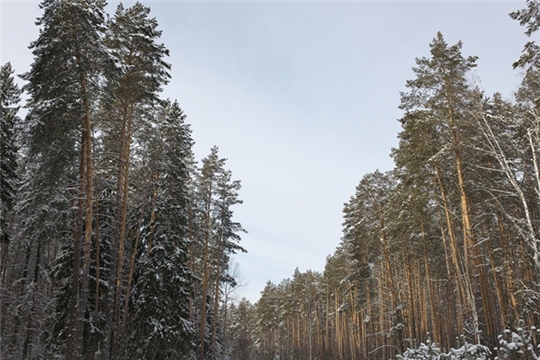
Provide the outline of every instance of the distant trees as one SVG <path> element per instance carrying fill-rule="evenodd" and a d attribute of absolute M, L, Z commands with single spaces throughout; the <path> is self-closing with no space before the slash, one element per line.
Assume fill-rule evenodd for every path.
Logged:
<path fill-rule="evenodd" d="M 160 98 L 161 88 L 168 82 L 170 65 L 164 61 L 169 51 L 158 42 L 161 35 L 156 19 L 150 17 L 150 9 L 139 3 L 127 8 L 120 4 L 113 17 L 106 20 L 103 1 L 78 0 L 74 1 L 44 0 L 41 5 L 44 13 L 37 23 L 41 29 L 39 37 L 31 46 L 35 58 L 30 70 L 22 76 L 28 98 L 26 119 L 17 118 L 20 91 L 14 83 L 9 63 L 0 68 L 1 138 L 2 153 L 1 192 L 1 296 L 0 357 L 8 359 L 53 358 L 110 359 L 139 358 L 150 359 L 215 358 L 223 351 L 226 322 L 222 322 L 222 290 L 235 282 L 228 269 L 230 255 L 243 249 L 239 244 L 242 227 L 233 217 L 233 206 L 240 204 L 240 181 L 234 180 L 215 146 L 199 170 L 192 151 L 193 138 L 185 115 L 177 102 Z M 205 342 L 197 343 L 199 326 L 205 329 Z M 211 193 L 205 197 L 206 183 L 212 183 Z"/>
<path fill-rule="evenodd" d="M 232 181 L 232 173 L 225 168 L 226 160 L 219 158 L 219 151 L 218 147 L 213 147 L 208 155 L 202 161 L 202 166 L 197 172 L 194 182 L 192 201 L 194 221 L 190 230 L 193 236 L 201 240 L 193 243 L 190 250 L 192 258 L 191 265 L 194 273 L 201 279 L 200 286 L 197 286 L 197 296 L 193 305 L 201 311 L 195 315 L 198 326 L 198 343 L 199 359 L 215 357 L 222 353 L 220 339 L 222 335 L 218 332 L 220 325 L 219 309 L 222 296 L 221 285 L 235 283 L 235 279 L 229 276 L 228 271 L 230 255 L 239 251 L 246 252 L 238 243 L 240 239 L 239 233 L 244 231 L 240 223 L 233 221 L 233 215 L 232 206 L 243 203 L 239 198 L 240 181 Z"/>
<path fill-rule="evenodd" d="M 254 307 L 247 299 L 243 298 L 236 306 L 233 302 L 227 312 L 229 320 L 227 330 L 229 336 L 227 340 L 229 344 L 230 359 L 249 360 L 256 358 L 255 353 L 255 344 L 253 341 L 253 336 L 256 324 L 255 321 Z"/>

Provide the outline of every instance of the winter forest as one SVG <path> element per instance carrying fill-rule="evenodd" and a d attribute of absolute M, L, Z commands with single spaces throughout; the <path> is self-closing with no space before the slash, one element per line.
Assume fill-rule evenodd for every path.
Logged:
<path fill-rule="evenodd" d="M 395 166 L 391 171 L 366 173 L 344 206 L 342 240 L 322 271 L 296 271 L 277 285 L 269 281 L 257 302 L 235 299 L 234 293 L 240 284 L 231 256 L 246 251 L 240 243 L 244 228 L 234 216 L 234 207 L 241 204 L 241 186 L 215 145 L 204 159 L 196 159 L 192 149 L 195 139 L 179 102 L 160 96 L 170 77 L 169 50 L 160 40 L 161 32 L 150 8 L 139 3 L 106 14 L 104 0 L 42 0 L 39 37 L 29 45 L 34 57 L 30 69 L 13 69 L 8 61 L 0 69 L 1 200 L 0 205 L 0 359 L 228 359 L 232 360 L 489 359 L 540 359 L 540 296 L 540 45 L 531 40 L 540 28 L 540 2 L 530 0 L 510 15 L 530 38 L 513 66 L 523 70 L 521 85 L 510 102 L 498 94 L 485 94 L 469 79 L 478 57 L 462 54 L 462 43 L 448 44 L 441 33 L 434 34 L 427 57 L 417 58 L 414 75 L 401 95 L 399 145 L 391 151 Z M 19 87 L 15 80 L 18 73 L 25 86 Z"/>

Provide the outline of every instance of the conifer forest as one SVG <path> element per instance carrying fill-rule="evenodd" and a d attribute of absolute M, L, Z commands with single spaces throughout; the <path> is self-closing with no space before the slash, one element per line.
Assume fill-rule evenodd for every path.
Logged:
<path fill-rule="evenodd" d="M 104 359 L 257 360 L 540 359 L 540 283 L 540 45 L 534 41 L 540 28 L 540 1 L 528 0 L 509 15 L 525 33 L 523 50 L 512 67 L 524 71 L 513 100 L 505 100 L 501 94 L 486 94 L 469 79 L 479 58 L 462 53 L 462 43 L 449 44 L 439 31 L 426 46 L 430 54 L 416 59 L 413 75 L 401 94 L 398 145 L 391 150 L 394 169 L 365 174 L 343 208 L 342 239 L 322 271 L 298 271 L 275 285 L 269 280 L 256 303 L 233 296 L 240 283 L 231 257 L 246 250 L 240 240 L 246 231 L 233 213 L 242 204 L 241 185 L 215 145 L 202 160 L 193 153 L 194 135 L 179 101 L 161 96 L 170 79 L 169 49 L 160 40 L 162 33 L 149 7 L 139 3 L 117 6 L 115 13 L 106 13 L 106 0 L 41 0 L 40 35 L 29 45 L 34 59 L 29 69 L 13 69 L 9 61 L 0 66 L 1 205 L 0 209 L 0 359 Z M 25 85 L 19 86 L 15 80 L 18 74 Z"/>

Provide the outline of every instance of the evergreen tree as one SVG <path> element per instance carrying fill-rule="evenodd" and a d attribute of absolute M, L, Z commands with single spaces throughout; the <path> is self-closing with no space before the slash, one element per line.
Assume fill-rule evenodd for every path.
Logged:
<path fill-rule="evenodd" d="M 417 77 L 407 82 L 409 93 L 403 93 L 400 108 L 406 112 L 406 116 L 420 116 L 431 129 L 432 136 L 438 140 L 438 146 L 432 156 L 435 165 L 433 169 L 438 183 L 441 197 L 448 200 L 443 205 L 447 224 L 446 229 L 448 233 L 457 276 L 461 272 L 458 257 L 461 248 L 464 260 L 463 269 L 465 284 L 460 290 L 462 303 L 469 308 L 469 315 L 474 327 L 478 327 L 480 312 L 476 309 L 483 308 L 483 319 L 486 324 L 487 336 L 492 340 L 495 335 L 488 295 L 489 283 L 481 255 L 479 246 L 477 246 L 478 238 L 473 221 L 474 211 L 471 192 L 467 182 L 470 178 L 470 163 L 475 156 L 468 151 L 467 141 L 475 131 L 472 126 L 472 117 L 469 110 L 473 95 L 466 79 L 468 72 L 476 66 L 476 57 L 472 56 L 466 58 L 461 55 L 461 41 L 451 47 L 447 43 L 439 32 L 430 45 L 430 58 L 416 59 L 417 67 L 413 69 Z M 455 189 L 457 208 L 460 214 L 460 228 L 451 217 L 451 204 L 448 198 L 449 191 L 453 190 L 448 184 L 448 179 L 458 185 Z M 478 340 L 478 332 L 472 336 Z M 458 236 L 460 230 L 463 236 Z"/>
<path fill-rule="evenodd" d="M 241 240 L 238 233 L 244 231 L 240 223 L 233 221 L 233 212 L 231 207 L 242 202 L 239 198 L 240 181 L 232 181 L 232 174 L 229 170 L 225 169 L 226 159 L 219 159 L 219 149 L 215 146 L 211 150 L 209 155 L 202 160 L 202 166 L 196 177 L 196 192 L 194 202 L 198 216 L 198 228 L 199 240 L 196 245 L 201 261 L 196 271 L 201 279 L 200 299 L 199 338 L 198 359 L 204 359 L 208 351 L 214 352 L 218 345 L 218 316 L 221 294 L 221 286 L 223 282 L 234 282 L 234 280 L 226 276 L 230 255 L 240 251 L 246 251 L 237 243 Z M 212 324 L 207 320 L 211 318 L 215 321 Z"/>
<path fill-rule="evenodd" d="M 395 243 L 389 230 L 393 219 L 391 215 L 391 195 L 395 190 L 396 184 L 392 173 L 381 173 L 377 171 L 363 177 L 356 189 L 356 193 L 345 206 L 344 213 L 344 234 L 343 239 L 348 245 L 352 257 L 355 261 L 354 272 L 354 278 L 360 293 L 366 293 L 371 286 L 370 282 L 374 279 L 381 285 L 388 288 L 389 298 L 385 299 L 390 304 L 383 304 L 381 298 L 378 303 L 381 318 L 380 322 L 381 330 L 396 338 L 396 345 L 402 353 L 404 349 L 402 300 L 398 291 L 394 261 Z"/>
<path fill-rule="evenodd" d="M 15 83 L 13 76 L 13 71 L 9 62 L 0 67 L 0 286 L 3 284 L 9 245 L 12 235 L 13 213 L 16 202 L 17 189 L 19 180 L 17 171 L 18 149 L 16 141 L 16 126 L 20 120 L 17 115 L 19 108 L 20 95 L 21 91 Z"/>
<path fill-rule="evenodd" d="M 130 168 L 132 164 L 132 150 L 133 137 L 141 126 L 143 120 L 159 102 L 158 95 L 164 85 L 168 82 L 170 65 L 163 60 L 169 54 L 164 45 L 157 42 L 161 35 L 156 19 L 149 17 L 150 9 L 138 2 L 129 8 L 119 5 L 112 20 L 109 21 L 105 42 L 111 55 L 115 61 L 114 66 L 107 68 L 103 117 L 113 120 L 103 124 L 105 153 L 115 154 L 116 158 L 111 159 L 115 164 L 116 169 L 115 210 L 114 221 L 111 238 L 111 246 L 112 250 L 109 273 L 109 287 L 106 304 L 106 326 L 108 333 L 105 338 L 104 353 L 112 359 L 117 359 L 123 330 L 120 319 L 123 287 L 125 278 L 124 265 L 129 207 Z"/>
<path fill-rule="evenodd" d="M 139 260 L 140 275 L 135 288 L 134 312 L 132 321 L 135 322 L 133 347 L 137 356 L 149 359 L 178 358 L 192 347 L 194 331 L 193 326 L 189 319 L 189 301 L 192 291 L 193 275 L 187 266 L 188 260 L 187 213 L 187 184 L 189 177 L 188 164 L 192 157 L 191 148 L 192 144 L 190 128 L 184 123 L 185 117 L 177 102 L 165 104 L 157 136 L 159 140 L 156 170 L 157 185 L 157 200 L 155 204 L 155 215 L 143 236 L 143 242 L 146 246 Z"/>
<path fill-rule="evenodd" d="M 526 0 L 527 8 L 519 10 L 510 13 L 510 17 L 515 20 L 519 21 L 520 25 L 526 28 L 525 34 L 530 37 L 540 29 L 540 8 L 537 0 Z M 513 67 L 515 68 L 519 67 L 526 68 L 532 67 L 531 72 L 526 75 L 534 75 L 534 72 L 537 72 L 540 64 L 540 46 L 533 40 L 526 43 L 519 59 L 513 63 Z"/>
<path fill-rule="evenodd" d="M 243 298 L 237 305 L 232 304 L 229 310 L 231 319 L 230 327 L 232 340 L 230 358 L 240 360 L 252 360 L 255 356 L 255 351 L 252 337 L 253 337 L 254 326 L 253 325 L 255 320 L 253 315 L 254 309 L 252 304 L 247 299 Z"/>
<path fill-rule="evenodd" d="M 74 260 L 72 266 L 69 307 L 58 311 L 68 311 L 66 357 L 77 357 L 81 352 L 83 325 L 87 306 L 92 230 L 93 189 L 92 120 L 98 90 L 96 86 L 106 56 L 101 43 L 105 1 L 74 1 L 44 0 L 41 5 L 44 15 L 35 23 L 41 27 L 39 38 L 30 45 L 34 55 L 34 61 L 29 72 L 22 77 L 28 82 L 25 88 L 30 97 L 27 107 L 29 111 L 23 125 L 22 144 L 26 157 L 23 200 L 21 208 L 21 226 L 25 233 L 20 240 L 34 243 L 28 248 L 36 270 L 45 259 L 42 253 L 55 237 L 59 244 L 67 241 L 66 234 L 72 234 Z"/>
<path fill-rule="evenodd" d="M 278 303 L 279 295 L 279 290 L 276 285 L 269 281 L 268 281 L 265 286 L 258 301 L 255 306 L 256 310 L 256 327 L 257 339 L 256 343 L 257 349 L 257 359 L 266 360 L 274 359 L 278 353 L 278 349 L 276 349 L 277 341 L 277 333 L 280 322 Z"/>

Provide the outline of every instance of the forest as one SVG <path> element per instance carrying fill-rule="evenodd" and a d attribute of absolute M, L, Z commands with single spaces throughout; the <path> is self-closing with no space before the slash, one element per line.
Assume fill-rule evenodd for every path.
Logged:
<path fill-rule="evenodd" d="M 179 101 L 162 98 L 162 89 L 171 80 L 168 48 L 160 42 L 161 33 L 149 7 L 136 3 L 129 7 L 119 4 L 114 14 L 107 14 L 105 0 L 42 0 L 39 37 L 30 44 L 34 63 L 20 77 L 25 83 L 19 88 L 9 61 L 0 68 L 0 131 L 1 159 L 0 194 L 0 359 L 94 359 L 279 360 L 540 359 L 540 284 L 540 46 L 532 40 L 540 28 L 540 2 L 527 0 L 524 8 L 511 13 L 529 38 L 513 67 L 522 70 L 522 80 L 511 101 L 498 93 L 487 95 L 470 79 L 478 57 L 462 55 L 462 43 L 448 44 L 441 33 L 434 34 L 427 57 L 418 58 L 401 97 L 399 144 L 390 151 L 395 165 L 391 171 L 366 173 L 343 208 L 342 238 L 334 253 L 327 257 L 324 272 L 298 270 L 278 284 L 268 281 L 257 303 L 235 299 L 234 292 L 240 286 L 233 255 L 246 251 L 240 243 L 244 229 L 234 216 L 234 207 L 241 204 L 240 185 L 215 145 L 203 159 L 196 159 L 192 149 L 195 140 Z"/>

